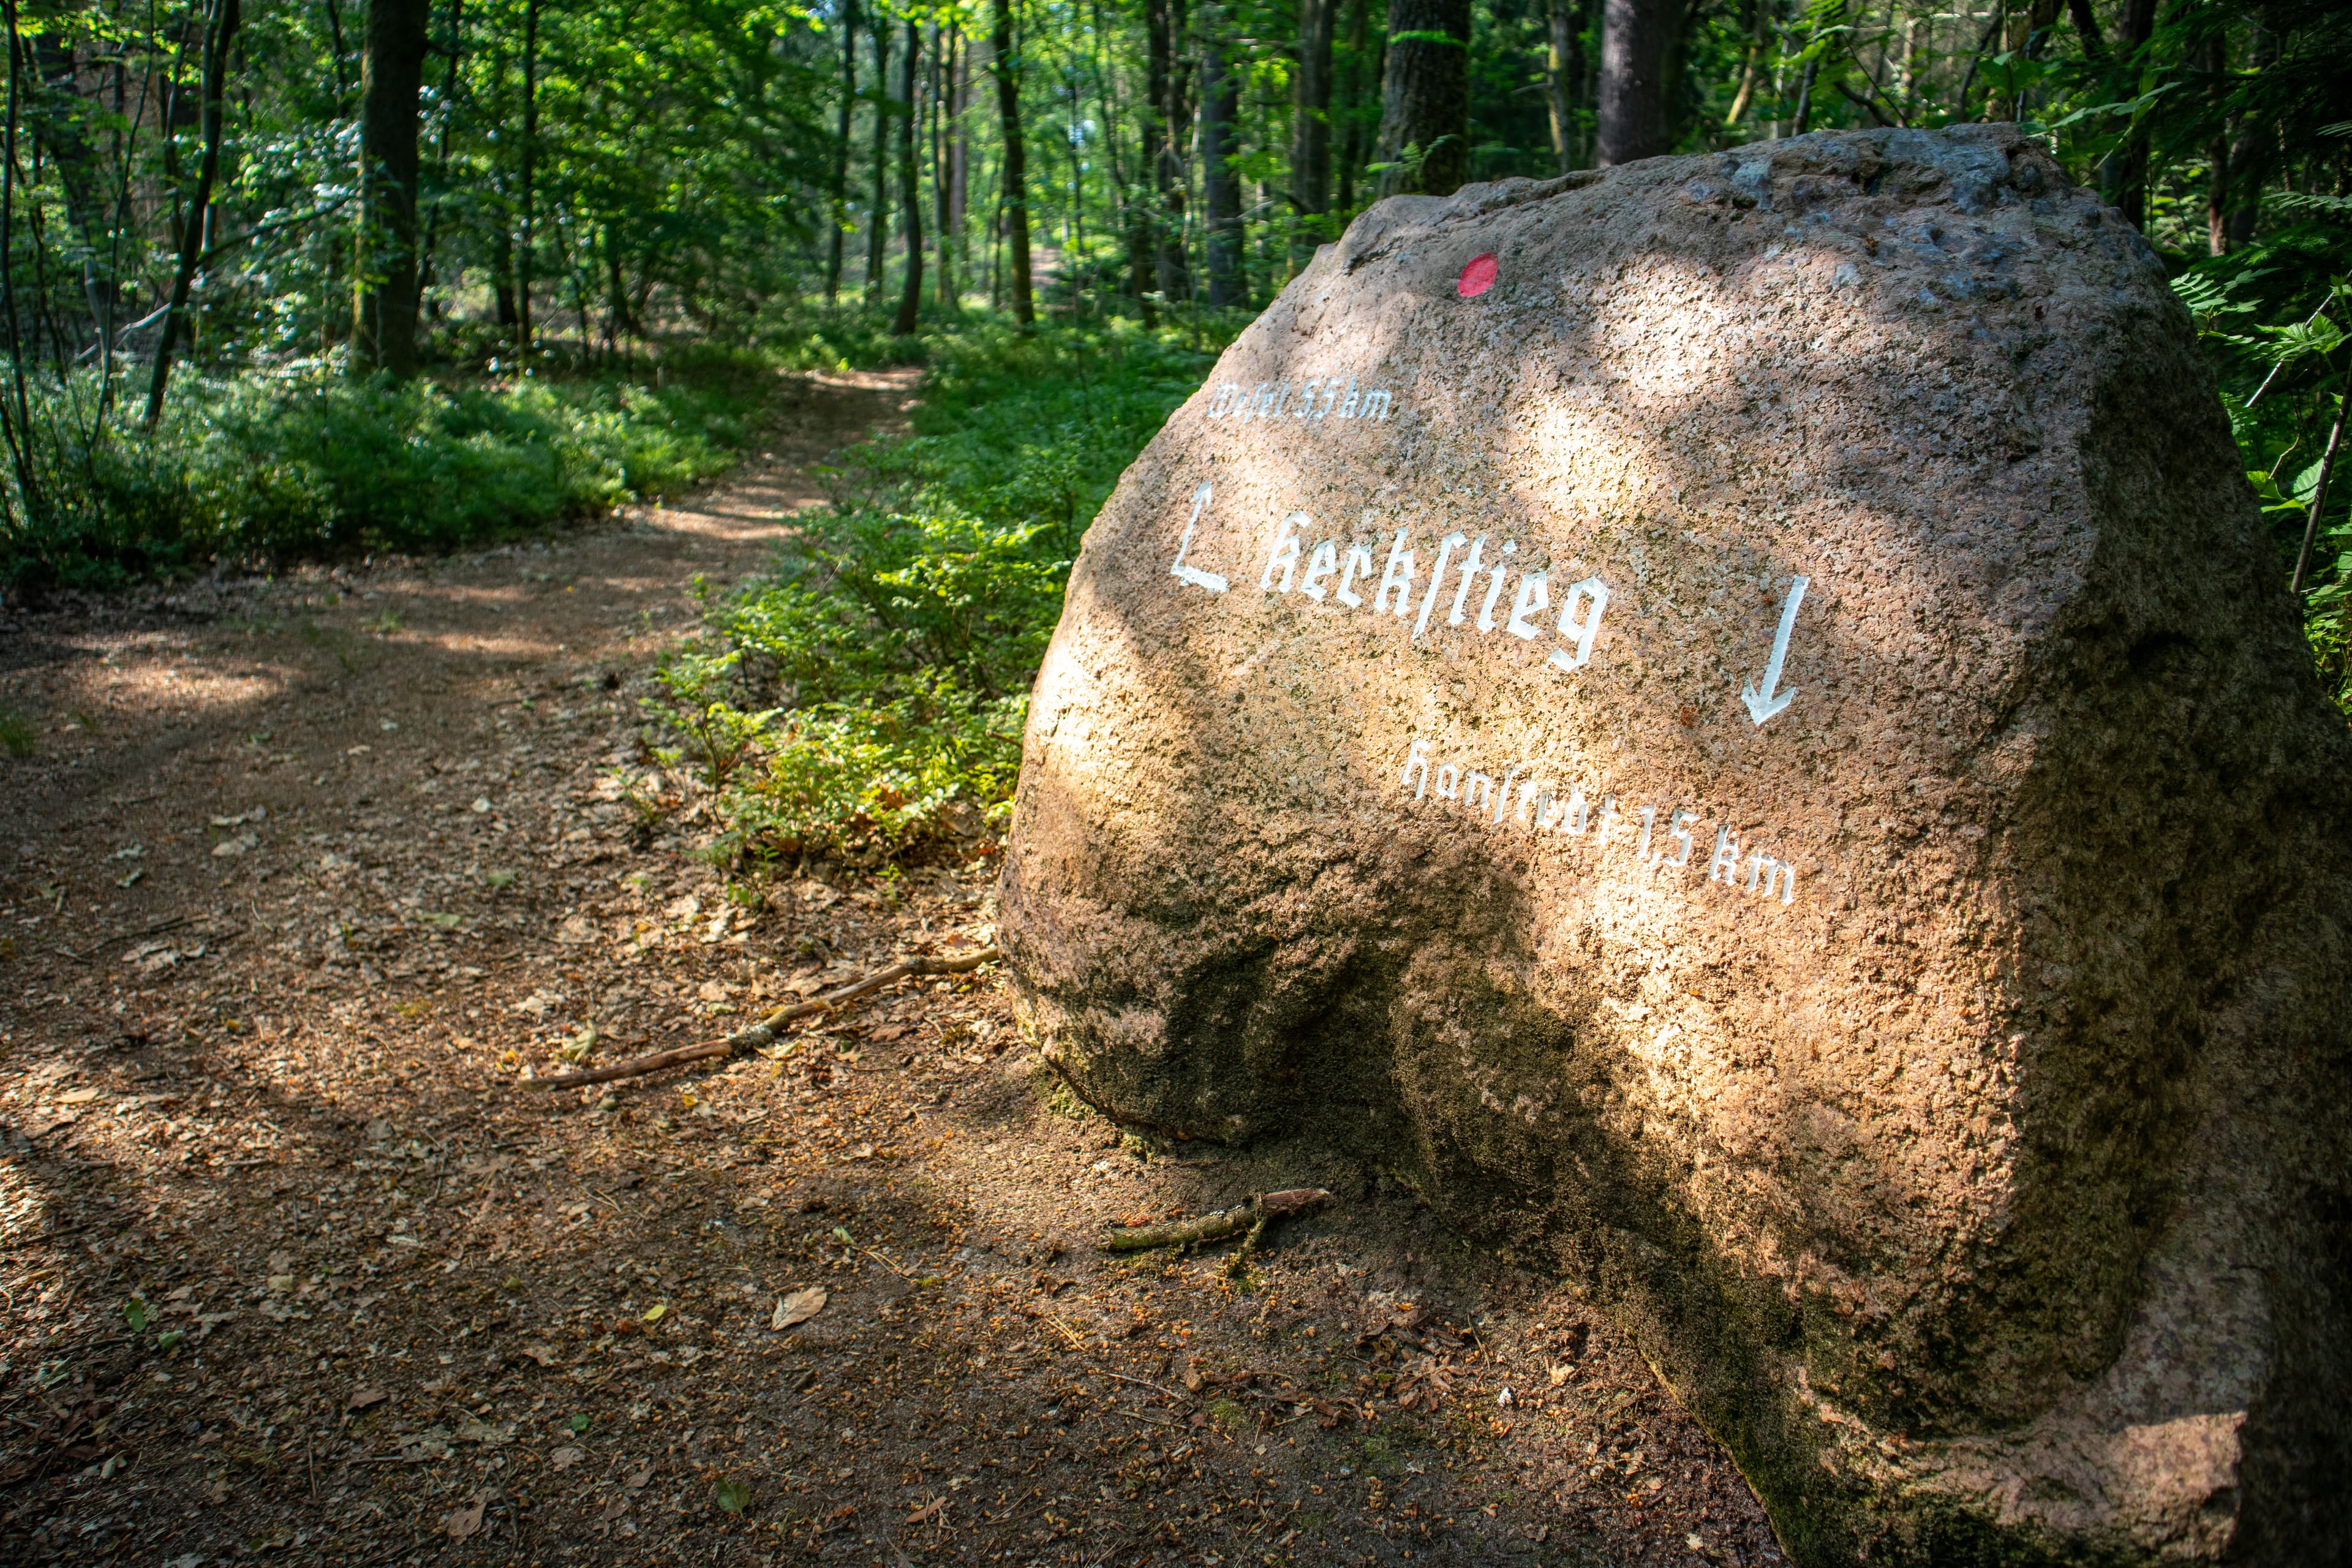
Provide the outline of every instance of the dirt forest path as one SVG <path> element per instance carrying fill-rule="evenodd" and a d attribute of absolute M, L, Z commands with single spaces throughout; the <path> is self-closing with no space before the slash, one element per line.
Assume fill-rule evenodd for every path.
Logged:
<path fill-rule="evenodd" d="M 755 572 L 795 511 L 820 503 L 809 467 L 909 405 L 911 374 L 873 374 L 792 383 L 765 458 L 701 500 L 483 555 L 209 584 L 94 608 L 0 619 L 0 706 L 24 719 L 36 745 L 0 772 L 0 1562 L 80 1564 L 1053 1563 L 1775 1563 L 1781 1559 L 1747 1488 L 1617 1335 L 1569 1296 L 1465 1246 L 1375 1172 L 1308 1149 L 1234 1152 L 1139 1142 L 1071 1100 L 1022 1041 L 996 973 L 898 984 L 795 1033 L 779 1053 L 571 1093 L 517 1088 L 590 1037 L 596 1060 L 712 1037 L 755 1011 L 913 952 L 967 952 L 989 940 L 991 862 L 919 868 L 892 887 L 818 868 L 739 897 L 698 858 L 692 816 L 642 829 L 615 778 L 646 773 L 633 689 L 694 614 L 688 583 Z M 1276 1186 L 1330 1188 L 1323 1213 L 1284 1222 L 1238 1280 L 1231 1245 L 1113 1261 L 1088 1244 L 1104 1221 L 1206 1212 Z M 805 1321 L 777 1329 L 781 1300 L 824 1301 Z"/>

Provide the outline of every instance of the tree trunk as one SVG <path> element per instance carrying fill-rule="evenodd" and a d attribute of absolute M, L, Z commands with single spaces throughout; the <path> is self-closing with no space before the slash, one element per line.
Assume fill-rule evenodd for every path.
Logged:
<path fill-rule="evenodd" d="M 2260 210 L 2262 184 L 2267 170 L 2261 166 L 2265 152 L 2274 152 L 2278 144 L 2275 123 L 2242 117 L 2229 148 L 2228 164 L 2231 174 L 2230 206 L 2225 222 L 2225 238 L 2229 248 L 2241 248 L 2253 239 Z M 2248 69 L 2258 72 L 2276 61 L 2280 52 L 2279 35 L 2258 19 L 2252 25 L 2245 59 Z"/>
<path fill-rule="evenodd" d="M 1293 254 L 1303 266 L 1318 244 L 1336 237 L 1328 220 L 1331 169 L 1330 107 L 1336 0 L 1298 0 L 1298 58 L 1293 82 L 1293 114 L 1291 160 L 1291 195 L 1298 226 Z"/>
<path fill-rule="evenodd" d="M 2208 145 L 2209 170 L 2207 205 L 2209 254 L 2219 257 L 2230 248 L 2227 226 L 2231 179 L 2229 127 L 2226 117 L 2219 111 L 2226 94 L 2226 39 L 2218 34 L 2207 42 L 2202 64 L 2208 75 L 2208 95 L 2213 111 L 2213 129 Z"/>
<path fill-rule="evenodd" d="M 450 42 L 441 100 L 441 122 L 437 140 L 436 174 L 436 193 L 426 219 L 418 271 L 417 309 L 423 314 L 425 296 L 435 281 L 435 265 L 440 226 L 440 191 L 446 184 L 457 97 L 461 84 L 460 65 L 462 57 L 463 24 L 462 0 L 450 0 Z"/>
<path fill-rule="evenodd" d="M 869 308 L 879 304 L 885 286 L 888 215 L 887 177 L 888 169 L 887 142 L 888 65 L 891 40 L 889 20 L 877 6 L 873 16 L 874 92 L 874 124 L 871 185 L 865 284 L 866 302 Z"/>
<path fill-rule="evenodd" d="M 1468 136 L 1468 49 L 1471 24 L 1470 0 L 1390 0 L 1382 118 L 1379 142 L 1381 160 L 1391 165 L 1383 171 L 1379 189 L 1382 196 L 1408 193 L 1448 195 L 1466 181 L 1470 168 Z"/>
<path fill-rule="evenodd" d="M 352 363 L 357 373 L 380 367 L 403 379 L 415 371 L 416 339 L 418 106 L 429 19 L 429 0 L 372 0 L 368 10 L 362 75 L 360 266 Z"/>
<path fill-rule="evenodd" d="M 845 235 L 848 220 L 846 204 L 848 165 L 856 95 L 856 34 L 857 24 L 856 0 L 843 0 L 841 17 L 841 95 L 836 121 L 836 134 L 829 189 L 832 222 L 827 258 L 825 297 L 827 307 L 836 306 L 845 261 Z"/>
<path fill-rule="evenodd" d="M 1012 301 L 1016 321 L 1024 331 L 1034 329 L 1034 316 L 1025 177 L 1025 157 L 1018 100 L 1020 64 L 1014 47 L 1011 0 L 993 0 L 992 39 L 1003 158 L 1003 182 L 1005 228 L 1009 246 Z"/>
<path fill-rule="evenodd" d="M 906 258 L 902 290 L 893 328 L 897 336 L 909 336 L 917 331 L 924 270 L 920 185 L 917 153 L 917 96 L 921 39 L 918 22 L 910 16 L 906 23 L 905 49 L 898 154 L 900 191 Z"/>
<path fill-rule="evenodd" d="M 516 326 L 518 354 L 527 361 L 534 347 L 533 295 L 536 234 L 535 181 L 538 115 L 536 94 L 539 0 L 526 0 L 523 63 L 524 119 L 520 164 L 521 226 L 515 258 L 516 295 Z"/>
<path fill-rule="evenodd" d="M 957 33 L 959 43 L 950 99 L 951 137 L 949 226 L 954 235 L 957 251 L 968 259 L 967 222 L 971 151 L 971 129 L 967 117 L 971 105 L 971 54 L 976 40 L 964 38 L 959 26 Z"/>
<path fill-rule="evenodd" d="M 189 294 L 203 255 L 204 225 L 200 216 L 209 204 L 218 168 L 223 131 L 225 79 L 228 48 L 241 20 L 238 0 L 217 0 L 208 26 L 203 59 L 201 120 L 203 143 L 195 184 L 181 230 L 179 252 L 167 310 L 160 330 L 143 420 L 151 430 L 158 422 L 163 405 L 175 341 L 187 310 Z"/>
<path fill-rule="evenodd" d="M 1671 149 L 1665 69 L 1684 10 L 1680 0 L 1602 0 L 1601 69 L 1598 111 L 1597 164 L 1605 167 L 1663 154 Z"/>
<path fill-rule="evenodd" d="M 514 247 L 511 235 L 501 225 L 493 235 L 492 282 L 494 297 L 495 324 L 501 328 L 512 329 L 517 320 L 514 281 Z"/>
<path fill-rule="evenodd" d="M 1574 0 L 1549 0 L 1549 39 L 1546 83 L 1550 135 L 1557 169 L 1563 174 L 1572 169 L 1571 147 L 1570 86 L 1575 75 L 1571 63 L 1577 33 Z"/>
<path fill-rule="evenodd" d="M 2133 227 L 2145 228 L 2149 147 L 2147 131 L 2143 128 L 2131 132 L 2124 146 L 2109 161 L 2116 205 Z M 2126 0 L 2116 47 L 2117 67 L 2126 75 L 2118 89 L 2126 98 L 2137 95 L 2142 52 L 2153 34 L 2156 16 L 2155 0 Z"/>
<path fill-rule="evenodd" d="M 932 184 L 935 206 L 937 287 L 939 304 L 953 310 L 958 299 L 951 248 L 950 205 L 947 112 L 950 95 L 957 35 L 952 28 L 934 25 L 934 45 L 929 76 Z"/>
<path fill-rule="evenodd" d="M 1156 199 L 1152 218 L 1156 248 L 1153 274 L 1162 299 L 1171 302 L 1191 298 L 1191 274 L 1183 231 L 1187 184 L 1181 147 L 1192 117 L 1183 85 L 1185 74 L 1176 68 L 1176 42 L 1185 27 L 1185 0 L 1145 0 L 1148 58 L 1147 84 L 1152 102 L 1151 143 L 1147 153 Z"/>
<path fill-rule="evenodd" d="M 1200 153 L 1202 162 L 1207 300 L 1213 307 L 1242 303 L 1241 250 L 1243 239 L 1239 180 L 1232 163 L 1239 81 L 1225 67 L 1225 45 L 1213 22 L 1201 39 L 1202 107 Z"/>
<path fill-rule="evenodd" d="M 1349 0 L 1346 67 L 1339 85 L 1338 95 L 1346 121 L 1337 168 L 1337 207 L 1343 216 L 1355 208 L 1356 183 L 1367 160 L 1368 140 L 1362 121 L 1366 79 L 1377 84 L 1380 73 L 1376 66 L 1368 70 L 1367 52 L 1370 47 L 1368 25 L 1368 0 Z"/>

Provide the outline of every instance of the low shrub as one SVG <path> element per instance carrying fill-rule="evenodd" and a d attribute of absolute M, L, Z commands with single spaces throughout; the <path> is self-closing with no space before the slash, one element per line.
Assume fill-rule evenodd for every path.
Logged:
<path fill-rule="evenodd" d="M 373 551 L 432 551 L 513 535 L 702 482 L 724 470 L 745 440 L 767 369 L 704 350 L 653 386 L 618 378 L 446 384 L 250 374 L 215 380 L 183 374 L 156 430 L 141 429 L 135 410 L 117 402 L 101 412 L 94 376 L 32 392 L 25 468 L 8 477 L 6 515 L 0 519 L 0 585 L 97 587 L 200 568 L 218 560 L 248 563 Z"/>

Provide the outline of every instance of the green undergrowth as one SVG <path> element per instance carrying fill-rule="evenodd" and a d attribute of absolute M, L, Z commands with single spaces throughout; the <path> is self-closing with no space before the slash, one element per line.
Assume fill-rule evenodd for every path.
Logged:
<path fill-rule="evenodd" d="M 970 321 L 921 341 L 928 382 L 909 433 L 855 447 L 827 476 L 832 505 L 806 521 L 763 576 L 730 593 L 708 593 L 701 633 L 662 662 L 650 708 L 667 760 L 691 767 L 718 801 L 725 858 L 756 862 L 819 855 L 874 866 L 1001 829 L 1016 778 L 1028 689 L 1059 615 L 1065 583 L 1082 534 L 1123 470 L 1212 363 L 1180 333 L 1153 334 L 1129 322 L 1020 335 L 995 321 Z"/>
<path fill-rule="evenodd" d="M 226 563 L 251 565 L 371 552 L 432 552 L 536 531 L 635 499 L 675 492 L 721 474 L 748 438 L 777 370 L 771 356 L 700 348 L 666 358 L 659 375 L 362 382 L 335 375 L 175 375 L 163 420 L 152 434 L 140 427 L 138 400 L 122 388 L 102 414 L 94 374 L 59 384 L 29 377 L 28 472 L 7 475 L 8 513 L 0 522 L 0 585 L 19 589 L 104 587 Z"/>

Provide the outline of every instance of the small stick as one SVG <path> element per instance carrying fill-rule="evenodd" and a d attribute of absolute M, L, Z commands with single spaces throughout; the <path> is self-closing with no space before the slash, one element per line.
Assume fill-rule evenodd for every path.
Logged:
<path fill-rule="evenodd" d="M 1160 1384 L 1106 1369 L 1101 1369 L 1105 1374 L 1119 1380 L 1154 1390 L 1181 1404 L 1192 1403 L 1188 1397 Z"/>
<path fill-rule="evenodd" d="M 1251 1225 L 1241 1246 L 1224 1265 L 1224 1272 L 1229 1279 L 1239 1279 L 1245 1271 L 1249 1259 L 1255 1251 L 1272 1215 L 1265 1212 L 1259 1212 Z"/>
<path fill-rule="evenodd" d="M 108 948 L 127 941 L 135 941 L 177 930 L 193 923 L 191 916 L 174 916 L 137 931 L 121 933 L 108 938 L 83 951 L 62 950 L 68 958 L 77 963 L 85 963 Z"/>
<path fill-rule="evenodd" d="M 1328 1201 L 1332 1194 L 1324 1189 L 1300 1188 L 1253 1196 L 1247 1203 L 1192 1218 L 1136 1227 L 1111 1227 L 1098 1243 L 1105 1252 L 1133 1252 L 1219 1239 L 1258 1227 L 1267 1219 L 1307 1212 Z"/>
<path fill-rule="evenodd" d="M 914 958 L 900 962 L 814 1001 L 789 1005 L 772 1012 L 757 1023 L 720 1040 L 673 1049 L 592 1069 L 534 1079 L 522 1087 L 543 1089 L 576 1087 L 640 1076 L 699 1060 L 726 1057 L 772 1043 L 784 1025 L 811 1015 L 825 1011 L 900 979 L 969 972 L 1000 957 L 997 948 L 990 947 L 970 955 L 949 959 Z"/>

